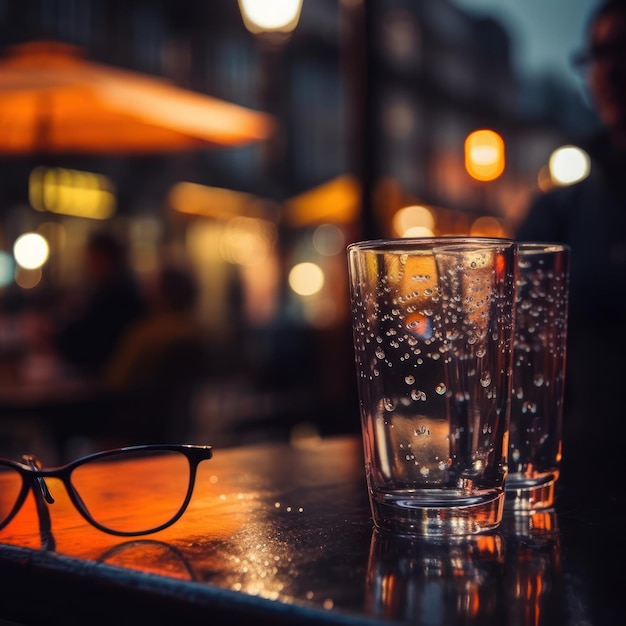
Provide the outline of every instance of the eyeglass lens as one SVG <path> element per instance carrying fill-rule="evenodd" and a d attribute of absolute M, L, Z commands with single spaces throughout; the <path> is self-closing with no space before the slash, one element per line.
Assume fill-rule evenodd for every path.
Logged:
<path fill-rule="evenodd" d="M 191 489 L 191 471 L 188 457 L 182 452 L 170 450 L 135 450 L 114 452 L 78 463 L 71 471 L 69 490 L 75 504 L 90 521 L 111 532 L 138 534 L 148 533 L 170 522 L 182 512 Z M 22 502 L 24 494 L 24 474 L 14 466 L 0 462 L 0 527 L 10 519 Z M 38 480 L 48 491 L 48 482 L 55 483 L 57 478 L 36 478 L 31 484 L 34 489 L 39 489 Z M 129 461 L 133 462 L 132 472 L 127 471 Z M 54 485 L 56 494 L 60 496 L 59 485 Z M 54 498 L 46 497 L 47 503 L 54 503 Z M 142 462 L 137 464 L 139 458 Z"/>
<path fill-rule="evenodd" d="M 0 525 L 4 523 L 16 505 L 18 497 L 22 489 L 23 483 L 23 478 L 19 471 L 10 466 L 0 465 Z"/>
<path fill-rule="evenodd" d="M 136 451 L 115 454 L 99 459 L 91 460 L 76 467 L 71 474 L 71 483 L 83 506 L 94 521 L 114 532 L 145 532 L 158 527 L 172 519 L 182 508 L 189 489 L 190 477 L 189 462 L 184 454 L 174 451 Z M 128 461 L 142 458 L 142 465 L 133 467 L 132 475 L 126 470 Z"/>

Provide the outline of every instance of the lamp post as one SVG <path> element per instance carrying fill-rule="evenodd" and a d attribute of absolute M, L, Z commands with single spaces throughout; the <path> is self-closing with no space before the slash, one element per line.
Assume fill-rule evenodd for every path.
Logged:
<path fill-rule="evenodd" d="M 266 180 L 273 181 L 273 185 L 282 185 L 287 174 L 287 141 L 285 125 L 286 116 L 285 91 L 288 82 L 284 71 L 285 65 L 284 44 L 290 38 L 299 22 L 303 0 L 238 0 L 239 7 L 243 23 L 246 29 L 254 35 L 258 45 L 258 55 L 260 67 L 259 75 L 260 79 L 259 97 L 262 106 L 275 116 L 278 126 L 273 136 L 265 145 L 265 167 L 267 174 Z"/>

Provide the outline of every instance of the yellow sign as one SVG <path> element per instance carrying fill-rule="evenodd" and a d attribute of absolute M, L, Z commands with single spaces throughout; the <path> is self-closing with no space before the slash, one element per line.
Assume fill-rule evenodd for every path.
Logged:
<path fill-rule="evenodd" d="M 33 170 L 29 178 L 29 202 L 35 210 L 100 220 L 108 219 L 116 212 L 116 199 L 112 182 L 108 177 L 98 174 L 76 170 L 60 168 L 49 168 L 41 166 Z"/>

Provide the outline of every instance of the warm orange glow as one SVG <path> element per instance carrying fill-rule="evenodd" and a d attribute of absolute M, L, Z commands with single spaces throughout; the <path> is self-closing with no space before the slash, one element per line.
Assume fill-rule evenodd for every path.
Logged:
<path fill-rule="evenodd" d="M 507 233 L 501 223 L 497 218 L 490 216 L 481 216 L 472 223 L 469 234 L 472 236 L 497 237 L 507 237 Z"/>
<path fill-rule="evenodd" d="M 486 129 L 481 129 L 473 132 L 468 135 L 465 141 L 465 165 L 466 169 L 471 176 L 477 180 L 484 181 L 490 181 L 499 177 L 504 170 L 505 165 L 504 142 L 501 136 L 494 131 Z"/>
<path fill-rule="evenodd" d="M 319 223 L 345 223 L 354 220 L 358 214 L 360 202 L 360 188 L 358 180 L 354 177 L 349 175 L 344 175 L 320 185 L 286 201 L 284 205 L 286 222 L 293 226 L 302 226 Z"/>
<path fill-rule="evenodd" d="M 304 296 L 309 296 L 317 294 L 323 287 L 325 278 L 323 270 L 317 264 L 309 262 L 302 262 L 294 266 L 290 271 L 288 277 L 289 284 L 292 290 L 299 295 Z"/>
<path fill-rule="evenodd" d="M 403 207 L 396 212 L 393 217 L 393 228 L 397 235 L 401 237 L 430 236 L 434 235 L 435 220 L 432 211 L 427 207 L 420 205 L 413 205 Z"/>
<path fill-rule="evenodd" d="M 227 262 L 239 265 L 250 265 L 258 268 L 260 263 L 271 254 L 277 235 L 274 224 L 263 220 L 245 217 L 235 217 L 229 221 L 220 241 L 220 255 Z"/>
<path fill-rule="evenodd" d="M 184 181 L 174 184 L 168 193 L 168 200 L 171 207 L 178 212 L 192 215 L 210 217 L 221 219 L 230 219 L 236 216 L 263 217 L 268 211 L 268 206 L 265 201 L 251 194 L 240 192 L 225 188 L 214 187 Z"/>
<path fill-rule="evenodd" d="M 250 502 L 240 497 L 237 482 L 230 472 L 214 468 L 212 462 L 199 465 L 194 496 L 181 521 L 165 530 L 148 537 L 163 542 L 180 537 L 181 531 L 193 536 L 211 537 L 218 540 L 232 536 L 250 516 Z M 71 502 L 63 485 L 59 480 L 54 478 L 45 480 L 55 500 L 55 504 L 48 506 L 52 521 L 52 531 L 56 540 L 57 551 L 69 553 L 82 558 L 100 559 L 105 550 L 120 544 L 120 538 L 100 532 L 82 518 Z M 0 542 L 39 549 L 42 541 L 38 531 L 38 517 L 32 492 L 12 522 L 0 532 Z M 150 463 L 134 462 L 131 474 L 122 469 L 117 475 L 132 476 L 132 482 L 150 486 L 160 477 L 167 476 L 162 469 L 155 471 Z M 159 515 L 163 507 L 172 506 L 172 489 L 166 488 L 139 512 L 143 516 Z M 90 497 L 106 497 L 106 485 L 111 479 L 111 473 L 94 476 L 94 484 L 80 485 Z M 119 515 L 121 519 L 132 511 L 133 503 L 129 502 L 128 507 L 122 505 L 109 513 Z M 160 573 L 171 575 L 161 565 Z M 141 561 L 137 561 L 134 567 L 142 567 Z M 133 567 L 129 562 L 124 564 L 129 567 Z"/>
<path fill-rule="evenodd" d="M 545 192 L 550 190 L 550 189 L 554 188 L 554 183 L 550 174 L 548 166 L 544 165 L 539 171 L 537 178 L 537 183 L 540 190 Z"/>
<path fill-rule="evenodd" d="M 411 313 L 406 316 L 405 325 L 408 331 L 420 337 L 425 337 L 431 333 L 429 323 L 429 318 L 420 313 Z"/>
<path fill-rule="evenodd" d="M 85 60 L 77 48 L 68 44 L 43 41 L 14 46 L 8 56 L 0 61 L 0 119 L 7 121 L 0 136 L 0 154 L 18 154 L 72 152 L 85 154 L 126 153 L 143 153 L 189 149 L 207 146 L 233 146 L 267 139 L 273 132 L 274 120 L 268 115 L 204 95 L 179 88 L 165 80 Z"/>
<path fill-rule="evenodd" d="M 504 280 L 506 268 L 506 263 L 504 255 L 498 254 L 496 257 L 495 262 L 496 276 L 498 281 Z"/>

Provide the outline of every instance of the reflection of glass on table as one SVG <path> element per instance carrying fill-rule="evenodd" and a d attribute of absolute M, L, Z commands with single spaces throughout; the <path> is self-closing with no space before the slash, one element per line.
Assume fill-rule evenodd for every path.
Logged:
<path fill-rule="evenodd" d="M 366 605 L 378 618 L 403 622 L 433 624 L 498 624 L 497 601 L 500 590 L 498 583 L 502 575 L 504 562 L 503 538 L 496 534 L 463 538 L 429 539 L 417 538 L 413 539 L 381 534 L 374 531 L 371 544 L 367 577 Z"/>
<path fill-rule="evenodd" d="M 511 619 L 515 619 L 520 626 L 533 626 L 558 623 L 560 610 L 563 602 L 561 583 L 562 576 L 559 531 L 556 512 L 552 509 L 528 514 L 505 513 L 503 525 L 507 532 L 506 568 L 505 577 L 507 600 Z"/>

